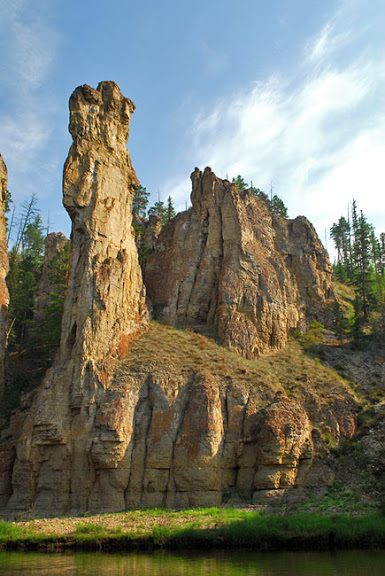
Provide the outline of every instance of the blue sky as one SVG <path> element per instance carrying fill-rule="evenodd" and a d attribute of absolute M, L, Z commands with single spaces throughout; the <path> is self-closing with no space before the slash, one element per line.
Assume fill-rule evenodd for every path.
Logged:
<path fill-rule="evenodd" d="M 69 219 L 61 204 L 62 169 L 71 141 L 68 131 L 68 98 L 76 86 L 86 83 L 94 87 L 102 80 L 114 80 L 136 104 L 128 147 L 140 182 L 152 193 L 152 202 L 172 196 L 178 209 L 184 209 L 190 193 L 189 176 L 195 166 L 210 166 L 219 177 L 243 175 L 247 181 L 269 193 L 270 186 L 288 205 L 290 218 L 304 213 L 314 224 L 324 242 L 327 230 L 346 210 L 353 197 L 380 234 L 385 228 L 385 0 L 238 0 L 194 0 L 93 1 L 55 0 L 0 0 L 0 150 L 9 169 L 9 188 L 17 204 L 36 192 L 44 221 L 49 217 L 51 230 L 70 231 Z"/>

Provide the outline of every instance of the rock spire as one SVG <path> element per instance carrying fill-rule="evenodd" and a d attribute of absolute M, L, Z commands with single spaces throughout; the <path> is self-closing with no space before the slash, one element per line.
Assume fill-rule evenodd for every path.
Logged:
<path fill-rule="evenodd" d="M 13 493 L 9 503 L 10 510 L 31 508 L 50 513 L 86 509 L 91 487 L 98 491 L 98 481 L 93 462 L 93 427 L 97 410 L 113 378 L 114 364 L 126 354 L 129 343 L 146 328 L 148 321 L 144 289 L 131 222 L 132 218 L 131 206 L 133 194 L 138 184 L 126 146 L 131 115 L 135 108 L 133 103 L 122 95 L 114 82 L 101 82 L 96 90 L 86 85 L 77 88 L 69 99 L 70 117 L 69 130 L 74 139 L 63 171 L 63 201 L 72 221 L 69 279 L 64 308 L 60 349 L 53 366 L 40 387 L 18 443 L 12 481 Z"/>
<path fill-rule="evenodd" d="M 9 298 L 7 286 L 5 280 L 9 268 L 8 259 L 8 255 L 6 237 L 5 214 L 4 214 L 7 190 L 7 168 L 0 153 L 0 401 L 3 395 L 5 374 L 4 369 L 7 325 L 8 317 L 8 308 Z"/>

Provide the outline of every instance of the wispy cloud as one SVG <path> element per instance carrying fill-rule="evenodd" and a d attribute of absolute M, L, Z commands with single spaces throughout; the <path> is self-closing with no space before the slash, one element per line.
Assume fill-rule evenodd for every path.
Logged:
<path fill-rule="evenodd" d="M 43 82 L 51 68 L 54 57 L 54 52 L 53 48 L 56 40 L 55 36 L 50 29 L 39 22 L 32 25 L 19 21 L 16 16 L 11 23 L 11 28 L 13 56 L 12 73 L 18 83 L 19 88 L 23 89 L 26 93 L 31 90 L 38 88 Z"/>
<path fill-rule="evenodd" d="M 19 201 L 30 192 L 30 182 L 37 172 L 35 160 L 47 144 L 52 131 L 52 122 L 50 122 L 51 105 L 45 90 L 45 84 L 53 65 L 58 36 L 44 21 L 44 10 L 47 6 L 44 1 L 37 1 L 33 6 L 25 0 L 0 0 L 0 10 L 1 14 L 0 27 L 1 72 L 0 77 L 2 106 L 0 114 L 0 150 L 8 166 L 10 185 L 15 200 Z M 44 106 L 40 105 L 44 91 Z"/>
<path fill-rule="evenodd" d="M 308 64 L 313 64 L 323 61 L 349 44 L 354 34 L 353 29 L 348 29 L 341 32 L 337 32 L 337 24 L 334 20 L 327 23 L 316 37 L 311 39 L 305 46 L 305 58 Z"/>
<path fill-rule="evenodd" d="M 254 85 L 251 89 L 229 96 L 218 102 L 213 109 L 200 112 L 195 119 L 191 131 L 195 158 L 201 167 L 210 165 L 219 176 L 235 176 L 239 173 L 259 187 L 267 190 L 272 179 L 275 191 L 287 202 L 292 217 L 303 212 L 312 220 L 321 232 L 344 212 L 353 196 L 375 225 L 385 227 L 385 220 L 379 218 L 379 213 L 385 214 L 385 175 L 383 162 L 385 147 L 385 102 L 383 98 L 385 83 L 384 49 L 382 53 L 371 53 L 367 45 L 355 46 L 355 30 L 352 23 L 344 29 L 344 13 L 349 7 L 343 2 L 338 13 L 327 22 L 316 36 L 304 44 L 303 58 L 294 74 L 278 73 Z M 181 188 L 177 183 L 174 187 L 175 193 Z"/>

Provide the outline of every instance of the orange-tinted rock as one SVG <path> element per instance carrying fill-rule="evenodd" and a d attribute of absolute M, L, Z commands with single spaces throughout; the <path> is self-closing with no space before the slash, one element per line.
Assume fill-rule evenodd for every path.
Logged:
<path fill-rule="evenodd" d="M 0 153 L 0 401 L 2 397 L 4 389 L 5 367 L 4 363 L 5 361 L 6 339 L 8 316 L 8 309 L 9 297 L 5 279 L 8 272 L 8 255 L 6 239 L 6 234 L 5 217 L 4 213 L 7 190 L 7 168 Z"/>

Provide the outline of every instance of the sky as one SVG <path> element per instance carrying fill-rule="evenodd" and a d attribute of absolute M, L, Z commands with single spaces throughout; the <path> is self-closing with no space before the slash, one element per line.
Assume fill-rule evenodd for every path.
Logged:
<path fill-rule="evenodd" d="M 178 211 L 188 206 L 191 187 L 189 176 L 195 167 L 210 166 L 217 176 L 230 179 L 240 174 L 249 184 L 283 198 L 291 218 L 304 214 L 315 226 L 322 241 L 332 250 L 329 230 L 354 199 L 378 232 L 385 232 L 385 0 L 259 0 L 140 0 L 116 0 L 111 4 L 97 0 L 0 0 L 0 151 L 8 168 L 8 186 L 18 210 L 35 193 L 44 223 L 52 230 L 70 234 L 70 220 L 62 205 L 62 169 L 72 140 L 68 132 L 68 100 L 74 88 L 85 83 L 95 87 L 102 80 L 114 80 L 137 107 L 132 117 L 128 148 L 139 180 L 151 194 L 151 203 L 171 196 Z"/>

